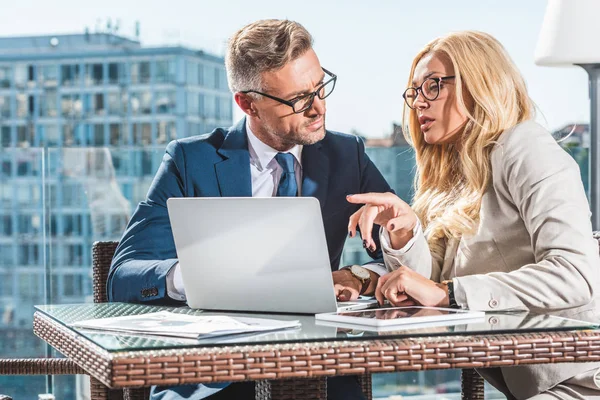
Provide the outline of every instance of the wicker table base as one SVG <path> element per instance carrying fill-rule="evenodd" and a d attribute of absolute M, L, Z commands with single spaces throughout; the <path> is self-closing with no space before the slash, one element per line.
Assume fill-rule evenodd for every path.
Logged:
<path fill-rule="evenodd" d="M 270 380 L 296 378 L 314 378 L 339 375 L 358 375 L 383 372 L 503 366 L 544 363 L 600 361 L 600 332 L 594 331 L 554 332 L 533 334 L 463 336 L 447 336 L 391 340 L 344 341 L 242 346 L 211 347 L 149 351 L 108 352 L 42 313 L 36 312 L 34 319 L 34 332 L 108 387 L 115 388 L 253 380 Z"/>

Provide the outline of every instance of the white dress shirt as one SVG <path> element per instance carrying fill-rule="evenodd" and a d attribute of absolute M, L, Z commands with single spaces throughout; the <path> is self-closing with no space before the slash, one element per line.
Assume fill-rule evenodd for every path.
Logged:
<path fill-rule="evenodd" d="M 246 123 L 250 161 L 250 166 L 252 185 L 252 197 L 272 197 L 276 196 L 278 186 L 283 170 L 275 158 L 275 156 L 280 152 L 272 148 L 258 139 Z M 179 265 L 177 262 L 170 270 L 166 277 L 167 294 L 173 299 L 182 301 L 186 301 L 185 291 Z M 298 189 L 300 195 L 302 188 L 302 170 L 301 157 L 303 146 L 297 145 L 287 151 L 294 156 L 294 168 Z M 373 263 L 362 266 L 380 275 L 384 275 L 387 271 L 384 264 L 377 263 Z"/>

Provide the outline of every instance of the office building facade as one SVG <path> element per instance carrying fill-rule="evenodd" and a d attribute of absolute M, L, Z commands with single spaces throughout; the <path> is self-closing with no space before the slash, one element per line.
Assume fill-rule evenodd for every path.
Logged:
<path fill-rule="evenodd" d="M 92 34 L 36 36 L 0 38 L 0 332 L 0 350 L 3 358 L 42 356 L 46 348 L 32 335 L 31 324 L 34 304 L 83 302 L 91 298 L 91 244 L 96 240 L 118 240 L 136 203 L 143 199 L 162 158 L 166 144 L 174 139 L 207 132 L 218 126 L 232 125 L 232 96 L 228 89 L 224 61 L 221 57 L 183 47 L 143 47 L 139 41 L 107 33 Z M 0 388 L 18 385 L 16 377 L 0 377 Z M 20 384 L 20 390 L 32 390 L 32 396 L 44 390 Z"/>

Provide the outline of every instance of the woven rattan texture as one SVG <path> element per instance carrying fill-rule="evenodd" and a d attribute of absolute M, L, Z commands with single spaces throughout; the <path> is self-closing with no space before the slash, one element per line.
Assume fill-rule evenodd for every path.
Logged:
<path fill-rule="evenodd" d="M 311 343 L 181 349 L 109 353 L 38 311 L 34 317 L 34 332 L 63 353 L 72 358 L 101 381 L 111 387 L 126 387 L 234 381 L 296 378 L 312 378 L 336 375 L 435 369 L 507 366 L 542 363 L 600 361 L 600 332 L 590 331 L 533 333 L 528 334 L 465 336 L 363 341 L 315 342 Z"/>
<path fill-rule="evenodd" d="M 461 379 L 461 387 L 462 399 L 467 400 L 484 400 L 484 381 L 482 377 L 473 369 L 463 369 Z"/>
<path fill-rule="evenodd" d="M 119 242 L 111 241 L 99 241 L 92 244 L 93 274 L 93 285 L 94 303 L 103 303 L 108 301 L 106 289 L 106 285 L 110 268 L 114 254 Z M 109 391 L 102 383 L 91 377 L 91 391 L 97 395 L 91 399 L 102 399 L 119 400 L 123 399 L 138 400 L 145 400 L 149 398 L 149 388 L 141 389 L 126 389 L 123 391 Z"/>
<path fill-rule="evenodd" d="M 0 359 L 0 375 L 60 375 L 85 374 L 85 371 L 76 365 L 71 361 L 67 359 L 51 358 L 35 358 L 31 359 Z"/>
<path fill-rule="evenodd" d="M 106 284 L 113 256 L 118 245 L 118 242 L 95 242 L 92 247 L 93 269 L 93 285 L 94 303 L 100 303 L 107 302 Z"/>
<path fill-rule="evenodd" d="M 255 387 L 256 391 L 256 398 L 267 399 L 290 400 L 298 399 L 307 400 L 326 400 L 326 395 L 327 385 L 326 378 L 314 378 L 310 379 L 287 379 L 272 381 L 268 380 L 258 381 Z"/>

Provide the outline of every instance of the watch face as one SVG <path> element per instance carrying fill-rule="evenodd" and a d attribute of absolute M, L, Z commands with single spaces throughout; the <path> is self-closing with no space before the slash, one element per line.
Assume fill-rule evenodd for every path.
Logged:
<path fill-rule="evenodd" d="M 361 279 L 365 280 L 370 278 L 370 274 L 368 270 L 365 268 L 357 265 L 353 265 L 351 268 L 351 272 L 356 276 Z"/>

